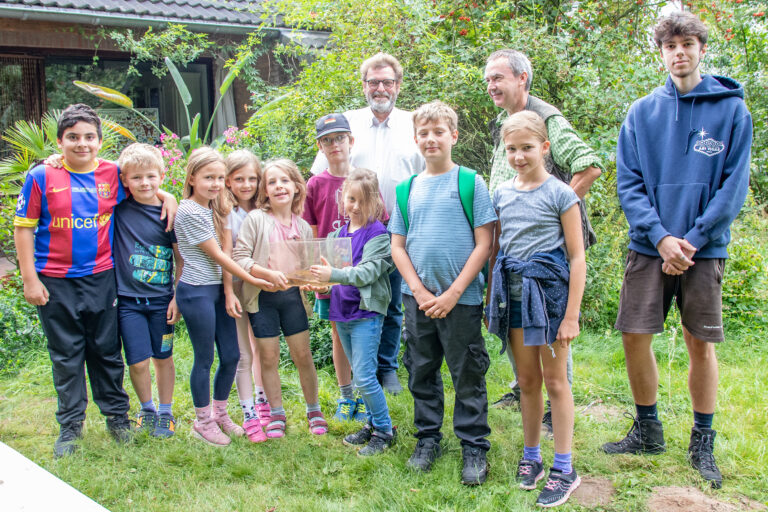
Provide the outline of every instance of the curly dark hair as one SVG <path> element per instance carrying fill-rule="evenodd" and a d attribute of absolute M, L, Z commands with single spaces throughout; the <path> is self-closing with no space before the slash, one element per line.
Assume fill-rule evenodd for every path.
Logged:
<path fill-rule="evenodd" d="M 654 29 L 654 40 L 659 49 L 664 42 L 675 36 L 692 36 L 697 38 L 702 45 L 707 44 L 708 34 L 708 29 L 701 19 L 692 13 L 687 11 L 679 11 L 666 16 L 662 17 Z"/>

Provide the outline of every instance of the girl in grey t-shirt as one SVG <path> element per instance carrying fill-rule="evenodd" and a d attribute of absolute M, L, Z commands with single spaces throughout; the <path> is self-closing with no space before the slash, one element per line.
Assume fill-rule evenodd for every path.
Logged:
<path fill-rule="evenodd" d="M 510 116 L 502 126 L 501 135 L 504 141 L 508 162 L 517 172 L 517 176 L 497 187 L 492 201 L 498 213 L 501 231 L 498 235 L 501 251 L 496 266 L 510 263 L 510 258 L 529 263 L 533 254 L 550 253 L 560 248 L 564 249 L 570 265 L 570 277 L 567 284 L 547 289 L 549 283 L 539 282 L 537 289 L 562 295 L 567 305 L 552 345 L 534 344 L 527 337 L 532 331 L 527 328 L 524 336 L 520 298 L 522 279 L 515 279 L 505 298 L 509 328 L 509 346 L 515 359 L 520 386 L 524 434 L 524 451 L 518 466 L 517 479 L 521 488 L 533 491 L 544 474 L 539 442 L 543 408 L 542 381 L 546 386 L 552 407 L 555 456 L 547 481 L 537 500 L 538 505 L 553 506 L 564 503 L 581 482 L 571 463 L 571 449 L 574 415 L 573 399 L 567 377 L 567 364 L 569 344 L 579 333 L 578 317 L 585 280 L 586 269 L 577 196 L 569 187 L 547 173 L 543 162 L 550 145 L 543 120 L 536 113 L 524 111 Z M 501 276 L 496 268 L 494 276 Z M 535 303 L 529 301 L 532 311 Z M 568 275 L 563 268 L 562 276 Z"/>

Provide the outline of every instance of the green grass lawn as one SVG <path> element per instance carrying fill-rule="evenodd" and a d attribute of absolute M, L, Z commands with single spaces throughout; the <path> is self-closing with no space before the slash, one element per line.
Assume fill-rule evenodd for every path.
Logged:
<path fill-rule="evenodd" d="M 399 444 L 385 455 L 370 459 L 358 458 L 340 439 L 356 427 L 332 422 L 329 434 L 318 438 L 308 433 L 297 375 L 292 369 L 283 373 L 283 387 L 289 424 L 286 438 L 256 445 L 239 438 L 226 448 L 209 447 L 189 436 L 193 412 L 187 379 L 191 363 L 189 342 L 180 338 L 176 348 L 177 380 L 174 409 L 178 422 L 177 436 L 169 440 L 138 438 L 133 446 L 119 446 L 110 439 L 95 405 L 89 405 L 81 450 L 74 456 L 54 462 L 51 448 L 59 429 L 54 418 L 56 402 L 46 353 L 29 362 L 17 375 L 0 379 L 0 439 L 112 511 L 155 510 L 325 511 L 330 510 L 533 510 L 537 493 L 518 490 L 512 479 L 523 447 L 520 414 L 514 410 L 490 409 L 491 441 L 489 480 L 482 487 L 470 488 L 460 485 L 461 449 L 451 430 L 452 396 L 449 377 L 444 369 L 448 405 L 444 430 L 444 454 L 428 475 L 409 472 L 404 465 L 414 446 L 411 397 L 407 391 L 397 397 L 388 397 L 391 413 L 399 432 Z M 575 465 L 581 475 L 610 479 L 617 492 L 611 504 L 599 510 L 644 510 L 653 486 L 694 486 L 723 501 L 735 503 L 743 496 L 764 502 L 768 501 L 768 459 L 765 430 L 768 423 L 768 364 L 762 334 L 729 334 L 729 341 L 717 348 L 720 361 L 720 391 L 714 428 L 718 431 L 715 453 L 725 479 L 722 491 L 709 491 L 685 458 L 692 420 L 686 382 L 687 358 L 681 335 L 658 336 L 655 346 L 660 372 L 659 406 L 669 451 L 663 455 L 609 457 L 598 450 L 602 442 L 622 438 L 631 424 L 619 412 L 632 410 L 619 335 L 611 333 L 585 333 L 574 343 L 576 420 L 574 451 Z M 492 363 L 486 379 L 491 402 L 505 392 L 512 373 L 505 356 L 498 355 L 499 342 L 488 340 Z M 335 406 L 335 379 L 331 368 L 319 370 L 322 408 L 329 417 Z M 552 441 L 541 440 L 545 465 L 552 460 Z M 242 419 L 233 389 L 229 407 L 235 418 Z M 571 499 L 561 510 L 584 510 Z M 126 383 L 134 408 L 137 404 L 126 376 Z M 407 373 L 400 371 L 403 383 Z"/>

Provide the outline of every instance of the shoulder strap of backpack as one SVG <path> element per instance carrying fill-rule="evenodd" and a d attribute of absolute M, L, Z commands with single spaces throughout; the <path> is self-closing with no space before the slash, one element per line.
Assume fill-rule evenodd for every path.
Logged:
<path fill-rule="evenodd" d="M 472 230 L 474 229 L 474 216 L 473 207 L 474 203 L 475 181 L 476 171 L 470 170 L 460 165 L 458 175 L 458 183 L 459 195 L 463 210 Z"/>
<path fill-rule="evenodd" d="M 410 191 L 415 174 L 402 181 L 396 186 L 396 201 L 405 225 L 406 233 L 409 229 L 408 209 L 407 208 Z"/>

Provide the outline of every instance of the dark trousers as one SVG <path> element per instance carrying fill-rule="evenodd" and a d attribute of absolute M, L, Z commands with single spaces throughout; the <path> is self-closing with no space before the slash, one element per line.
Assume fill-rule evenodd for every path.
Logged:
<path fill-rule="evenodd" d="M 194 406 L 198 408 L 210 405 L 210 372 L 214 358 L 214 344 L 218 352 L 219 362 L 213 381 L 213 400 L 227 400 L 231 391 L 240 355 L 235 320 L 226 313 L 225 298 L 221 284 L 195 286 L 179 281 L 176 295 L 177 303 L 186 325 L 193 350 L 194 360 L 190 376 L 190 387 Z"/>
<path fill-rule="evenodd" d="M 377 373 L 380 375 L 387 372 L 395 372 L 398 368 L 398 359 L 400 348 L 401 336 L 403 319 L 402 304 L 402 294 L 401 290 L 402 278 L 398 270 L 395 269 L 389 274 L 392 296 L 384 319 L 378 352 L 378 366 Z"/>
<path fill-rule="evenodd" d="M 129 410 L 129 398 L 123 387 L 124 366 L 117 327 L 116 283 L 113 269 L 93 275 L 77 278 L 56 278 L 39 275 L 41 281 L 49 291 L 50 297 L 46 305 L 37 307 L 42 327 L 47 339 L 47 347 L 51 358 L 53 379 L 58 398 L 57 421 L 61 424 L 83 421 L 88 400 L 85 379 L 85 366 L 87 369 L 93 398 L 104 416 L 124 415 Z"/>
<path fill-rule="evenodd" d="M 440 431 L 443 422 L 444 408 L 444 391 L 440 370 L 444 356 L 451 376 L 455 392 L 454 414 L 453 418 L 454 432 L 464 446 L 473 446 L 487 451 L 490 447 L 487 437 L 490 433 L 487 419 L 488 407 L 485 377 L 490 362 L 481 333 L 482 306 L 457 305 L 444 319 L 431 319 L 418 309 L 418 304 L 412 296 L 404 294 L 403 299 L 405 306 L 405 324 L 407 344 L 403 360 L 409 374 L 408 387 L 414 399 L 414 423 L 417 430 L 416 437 L 442 439 Z"/>

